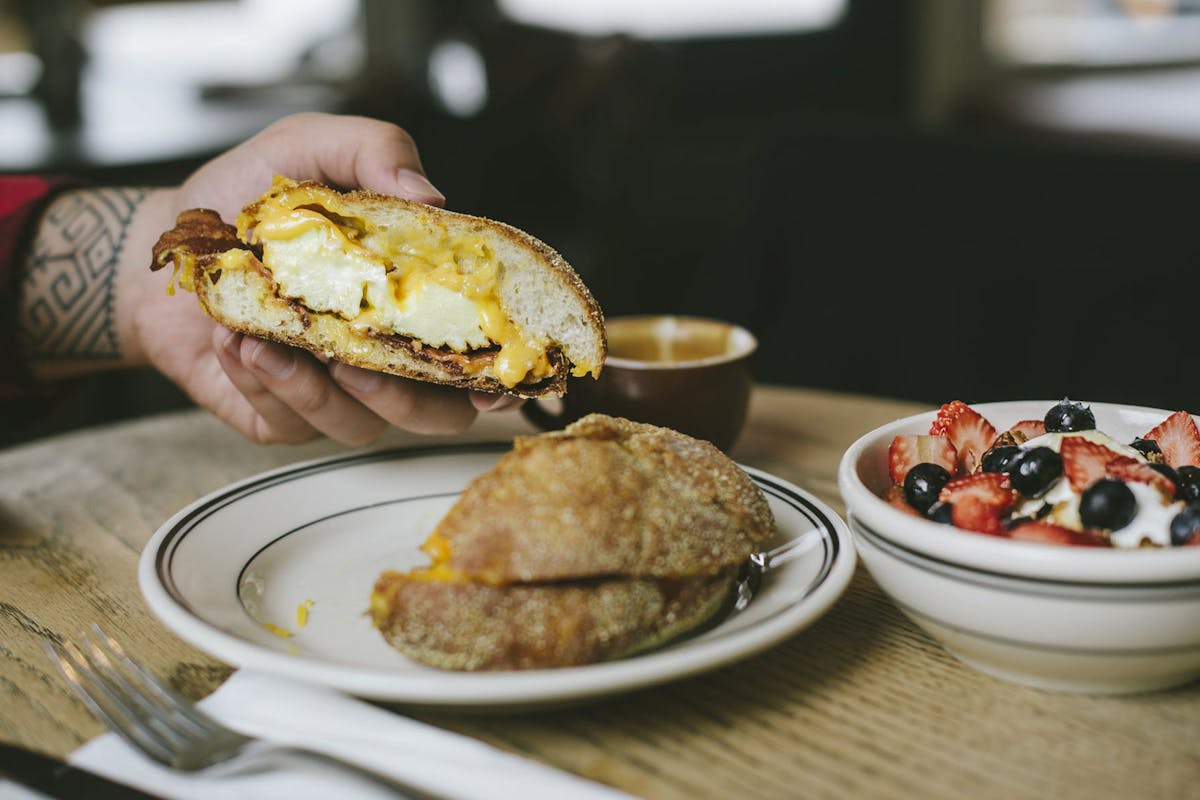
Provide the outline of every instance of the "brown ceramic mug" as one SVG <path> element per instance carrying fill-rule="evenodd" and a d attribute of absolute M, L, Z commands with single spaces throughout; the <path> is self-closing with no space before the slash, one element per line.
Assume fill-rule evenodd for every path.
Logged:
<path fill-rule="evenodd" d="M 718 320 L 676 316 L 638 316 L 606 320 L 608 356 L 598 379 L 572 379 L 556 411 L 543 401 L 528 401 L 521 409 L 527 418 L 543 429 L 557 429 L 589 413 L 599 412 L 663 426 L 709 441 L 726 451 L 732 447 L 745 424 L 752 384 L 750 360 L 757 347 L 757 339 L 745 328 Z"/>

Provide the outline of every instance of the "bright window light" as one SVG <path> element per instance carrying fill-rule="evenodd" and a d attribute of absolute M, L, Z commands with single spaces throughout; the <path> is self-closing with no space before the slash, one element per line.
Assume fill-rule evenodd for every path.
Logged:
<path fill-rule="evenodd" d="M 10 53 L 0 53 L 0 93 L 12 95 L 22 95 L 31 91 L 43 72 L 43 65 L 41 59 L 32 53 L 24 52 L 12 52 Z"/>
<path fill-rule="evenodd" d="M 1002 63 L 1035 66 L 1132 66 L 1200 61 L 1200 0 L 1120 0 L 1109 2 L 1049 3 L 1043 0 L 991 0 L 987 6 L 985 37 L 989 49 Z"/>
<path fill-rule="evenodd" d="M 499 7 L 510 18 L 522 23 L 596 36 L 626 34 L 645 38 L 668 39 L 711 37 L 792 32 L 829 28 L 843 15 L 847 0 L 665 0 L 498 0 Z"/>
<path fill-rule="evenodd" d="M 481 55 L 475 47 L 461 40 L 448 40 L 438 44 L 432 51 L 429 58 L 429 82 L 434 95 L 446 110 L 459 117 L 475 116 L 486 105 L 488 93 L 486 69 Z"/>
<path fill-rule="evenodd" d="M 315 52 L 325 56 L 331 48 L 321 48 L 334 37 L 351 35 L 358 21 L 359 0 L 244 0 L 234 3 L 223 0 L 175 1 L 101 7 L 87 17 L 83 35 L 93 69 L 126 75 L 137 75 L 161 81 L 212 82 L 243 84 L 284 80 L 293 76 L 302 58 Z M 362 58 L 352 52 L 346 62 L 332 71 L 353 72 Z M 326 57 L 319 66 L 332 67 Z"/>

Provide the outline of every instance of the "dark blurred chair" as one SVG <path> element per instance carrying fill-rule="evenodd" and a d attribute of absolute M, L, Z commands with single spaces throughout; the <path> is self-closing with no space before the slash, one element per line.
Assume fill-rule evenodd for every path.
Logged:
<path fill-rule="evenodd" d="M 727 308 L 755 327 L 761 337 L 760 374 L 768 380 L 885 394 L 929 401 L 1075 397 L 1191 409 L 1200 408 L 1200 380 L 1187 343 L 1196 339 L 1196 270 L 1200 263 L 1200 239 L 1195 234 L 1195 195 L 1200 183 L 1200 158 L 996 137 L 971 139 L 930 137 L 894 130 L 809 129 L 780 135 L 758 151 L 756 200 L 740 223 L 739 244 L 728 254 L 748 278 L 733 309 L 727 305 L 732 283 L 723 275 L 711 280 L 707 310 Z"/>

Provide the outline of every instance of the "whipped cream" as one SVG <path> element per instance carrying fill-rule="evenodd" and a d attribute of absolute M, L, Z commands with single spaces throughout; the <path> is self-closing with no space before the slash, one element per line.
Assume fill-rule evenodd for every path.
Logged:
<path fill-rule="evenodd" d="M 1021 445 L 1021 449 L 1031 449 L 1037 447 L 1048 447 L 1056 452 L 1060 452 L 1062 439 L 1068 437 L 1082 438 L 1103 445 L 1118 454 L 1128 456 L 1142 462 L 1147 462 L 1142 453 L 1130 446 L 1116 440 L 1104 432 L 1095 429 L 1072 432 L 1058 432 L 1046 433 L 1028 440 Z"/>
<path fill-rule="evenodd" d="M 1170 522 L 1184 507 L 1186 503 L 1169 499 L 1148 483 L 1127 482 L 1138 505 L 1135 515 L 1128 524 L 1110 533 L 1110 543 L 1116 548 L 1138 548 L 1146 542 L 1159 546 L 1170 546 Z M 1081 493 L 1076 492 L 1065 475 L 1057 480 L 1043 496 L 1018 503 L 1011 512 L 1014 517 L 1033 517 L 1076 530 L 1084 530 L 1079 511 Z M 1059 453 L 1064 437 L 1079 437 L 1103 445 L 1119 455 L 1127 456 L 1143 463 L 1149 463 L 1142 453 L 1098 430 L 1087 430 L 1061 433 L 1048 433 L 1029 440 L 1020 446 L 1022 451 L 1045 446 Z M 1051 510 L 1047 514 L 1043 509 L 1048 505 Z"/>

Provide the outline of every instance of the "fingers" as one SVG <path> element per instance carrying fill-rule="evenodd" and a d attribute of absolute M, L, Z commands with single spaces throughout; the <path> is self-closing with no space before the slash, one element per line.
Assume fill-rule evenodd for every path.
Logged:
<path fill-rule="evenodd" d="M 242 404 L 226 416 L 227 420 L 250 439 L 262 443 L 299 443 L 310 440 L 319 435 L 316 429 L 266 388 L 250 368 L 242 363 L 241 348 L 245 337 L 219 326 L 214 335 L 214 349 L 225 373 L 248 405 L 248 409 Z"/>
<path fill-rule="evenodd" d="M 381 418 L 402 429 L 427 434 L 445 434 L 462 432 L 471 424 L 477 414 L 465 392 L 456 388 L 421 383 L 365 370 L 333 361 L 328 372 L 342 389 Z"/>
<path fill-rule="evenodd" d="M 477 415 L 465 391 L 415 382 L 331 362 L 327 366 L 305 352 L 271 342 L 235 334 L 221 327 L 213 336 L 213 345 L 222 368 L 252 414 L 240 406 L 220 415 L 253 440 L 264 443 L 298 443 L 323 435 L 354 447 L 374 441 L 391 424 L 408 431 L 426 434 L 446 434 L 464 431 Z"/>
<path fill-rule="evenodd" d="M 301 351 L 264 340 L 232 334 L 218 343 L 219 359 L 231 381 L 258 415 L 247 432 L 255 441 L 292 443 L 309 440 L 319 433 L 351 446 L 364 445 L 376 439 L 386 429 L 387 423 L 338 388 L 330 378 L 324 366 Z"/>
<path fill-rule="evenodd" d="M 199 405 L 211 411 L 214 415 L 251 440 L 260 443 L 275 443 L 279 442 L 298 443 L 306 437 L 298 432 L 290 436 L 274 433 L 264 423 L 264 419 L 233 382 L 222 362 L 222 349 L 215 346 L 191 362 L 186 372 L 177 378 L 178 382 L 186 388 Z M 314 438 L 320 434 L 310 428 L 307 438 Z M 235 335 L 226 331 L 230 337 Z"/>
<path fill-rule="evenodd" d="M 361 187 L 434 205 L 443 205 L 445 198 L 425 177 L 415 142 L 405 130 L 394 124 L 364 117 L 313 113 L 305 113 L 284 118 L 271 126 L 257 137 L 279 165 L 276 170 L 294 177 L 306 177 L 344 187 Z"/>
<path fill-rule="evenodd" d="M 298 180 L 314 180 L 344 188 L 361 187 L 438 206 L 445 204 L 443 195 L 426 179 L 413 137 L 397 125 L 371 118 L 308 112 L 282 118 L 248 140 L 206 163 L 184 182 L 177 197 L 178 210 L 196 207 L 216 209 L 227 222 L 236 218 L 245 204 L 268 189 L 277 173 Z"/>
<path fill-rule="evenodd" d="M 504 411 L 514 408 L 523 403 L 523 399 L 509 395 L 487 393 L 471 391 L 469 395 L 471 403 L 478 412 L 484 412 L 488 413 Z"/>

